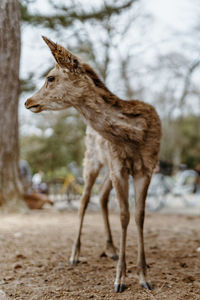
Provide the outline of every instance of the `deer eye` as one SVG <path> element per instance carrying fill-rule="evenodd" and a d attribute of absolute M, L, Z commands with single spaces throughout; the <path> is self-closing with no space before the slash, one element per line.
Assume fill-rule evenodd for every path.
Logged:
<path fill-rule="evenodd" d="M 50 76 L 47 78 L 48 82 L 52 82 L 56 79 L 55 78 L 54 76 Z"/>

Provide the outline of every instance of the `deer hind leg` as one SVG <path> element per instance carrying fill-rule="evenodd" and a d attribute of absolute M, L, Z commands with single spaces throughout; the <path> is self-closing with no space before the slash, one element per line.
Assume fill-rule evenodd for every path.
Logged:
<path fill-rule="evenodd" d="M 150 290 L 152 290 L 152 286 L 150 281 L 147 280 L 147 267 L 145 257 L 144 243 L 143 232 L 143 228 L 145 213 L 145 203 L 148 187 L 150 182 L 150 178 L 147 176 L 142 176 L 144 177 L 134 178 L 135 200 L 135 220 L 137 229 L 138 247 L 138 259 L 137 264 L 139 275 L 139 282 L 141 286 Z"/>
<path fill-rule="evenodd" d="M 85 181 L 85 183 L 80 205 L 79 214 L 79 221 L 78 232 L 73 245 L 71 254 L 70 261 L 71 264 L 75 264 L 79 262 L 79 257 L 81 245 L 81 235 L 84 217 L 90 198 L 92 188 L 98 175 L 101 168 L 101 165 L 95 166 L 95 167 L 88 164 L 86 169 L 85 170 L 86 172 L 84 177 Z"/>
<path fill-rule="evenodd" d="M 104 252 L 103 252 L 101 256 L 108 256 L 115 260 L 119 259 L 116 251 L 116 247 L 114 245 L 111 231 L 110 226 L 108 214 L 108 203 L 110 192 L 112 188 L 112 183 L 108 175 L 105 178 L 100 190 L 100 201 L 103 219 L 104 220 L 104 224 L 106 237 L 106 248 Z"/>
<path fill-rule="evenodd" d="M 127 228 L 129 223 L 130 215 L 129 211 L 128 192 L 128 174 L 125 172 L 120 171 L 120 177 L 119 175 L 117 176 L 113 173 L 111 176 L 113 185 L 116 191 L 116 195 L 119 202 L 120 210 L 121 231 L 120 248 L 119 255 L 119 259 L 117 264 L 116 275 L 114 286 L 114 291 L 117 292 L 123 292 L 125 288 L 126 263 L 126 244 Z"/>

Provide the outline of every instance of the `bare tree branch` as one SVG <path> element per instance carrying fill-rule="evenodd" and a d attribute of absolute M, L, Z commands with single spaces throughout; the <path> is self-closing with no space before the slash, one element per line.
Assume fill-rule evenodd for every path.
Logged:
<path fill-rule="evenodd" d="M 199 67 L 200 63 L 200 59 L 198 58 L 199 59 L 195 60 L 188 70 L 188 71 L 185 78 L 183 91 L 179 101 L 179 104 L 182 106 L 184 103 L 189 91 L 189 89 L 191 82 L 191 78 L 194 71 Z"/>
<path fill-rule="evenodd" d="M 26 23 L 37 25 L 42 25 L 42 26 L 54 29 L 59 25 L 66 26 L 71 26 L 74 22 L 78 20 L 84 22 L 90 20 L 95 20 L 102 21 L 106 18 L 108 18 L 112 15 L 117 15 L 121 13 L 121 11 L 131 7 L 132 4 L 139 0 L 129 0 L 123 4 L 118 6 L 107 4 L 105 4 L 102 8 L 95 10 L 91 12 L 87 12 L 83 10 L 81 12 L 77 10 L 77 6 L 73 1 L 69 6 L 63 5 L 60 6 L 56 5 L 52 2 L 53 7 L 57 10 L 55 15 L 49 15 L 33 14 L 29 12 L 26 5 L 21 4 L 21 10 L 22 20 Z"/>

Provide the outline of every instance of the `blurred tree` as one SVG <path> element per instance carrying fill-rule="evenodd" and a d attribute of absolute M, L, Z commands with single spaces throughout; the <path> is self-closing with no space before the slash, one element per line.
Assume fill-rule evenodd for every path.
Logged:
<path fill-rule="evenodd" d="M 72 161 L 76 161 L 80 165 L 82 161 L 84 150 L 84 139 L 85 125 L 77 113 L 73 111 L 66 111 L 55 113 L 54 111 L 54 118 L 52 118 L 52 114 L 45 114 L 40 123 L 39 121 L 38 127 L 41 131 L 41 135 L 32 135 L 26 136 L 21 139 L 22 158 L 27 160 L 31 165 L 33 172 L 44 171 L 49 177 L 53 177 L 56 175 L 65 175 L 67 164 Z M 62 171 L 64 167 L 64 173 Z"/>
<path fill-rule="evenodd" d="M 110 1 L 110 3 L 106 3 L 106 0 L 101 7 L 96 6 L 94 8 L 90 5 L 89 9 L 85 10 L 81 4 L 82 3 L 73 0 L 65 2 L 59 4 L 54 1 L 49 0 L 49 2 L 54 9 L 55 14 L 46 14 L 34 13 L 30 12 L 28 5 L 31 1 L 29 0 L 21 0 L 21 6 L 22 20 L 28 24 L 32 23 L 34 25 L 41 25 L 48 28 L 53 29 L 58 29 L 58 26 L 67 27 L 71 26 L 78 21 L 85 22 L 89 20 L 94 20 L 103 21 L 113 15 L 118 15 L 125 9 L 130 8 L 133 3 L 139 0 L 125 0 L 123 4 L 120 0 Z M 88 8 L 88 4 L 86 7 Z"/>
<path fill-rule="evenodd" d="M 61 1 L 59 3 L 49 0 L 49 10 L 46 14 L 29 9 L 31 3 L 34 3 L 34 0 L 21 0 L 21 8 L 22 20 L 24 25 L 32 25 L 50 29 L 60 36 L 65 35 L 67 40 L 67 47 L 79 54 L 85 56 L 86 60 L 91 62 L 91 63 L 101 75 L 102 79 L 106 82 L 109 74 L 109 68 L 112 62 L 112 57 L 119 55 L 119 45 L 123 43 L 126 36 L 137 16 L 137 10 L 132 9 L 139 0 L 127 0 L 122 2 L 118 0 L 103 1 L 100 3 L 86 5 L 78 0 Z M 128 18 L 124 17 L 122 22 L 122 15 L 127 12 L 129 12 Z M 118 60 L 116 69 L 120 70 L 120 60 Z M 28 80 L 23 80 L 24 88 L 26 81 L 28 84 Z M 116 52 L 116 55 L 111 55 L 111 52 Z M 116 41 L 116 37 L 118 40 L 120 36 L 120 40 Z"/>
<path fill-rule="evenodd" d="M 188 141 L 187 146 L 187 152 L 193 153 L 194 143 L 190 144 L 190 135 L 183 136 L 183 130 L 187 124 L 191 128 L 194 124 L 191 120 L 191 115 L 195 114 L 199 114 L 198 107 L 200 90 L 197 78 L 200 70 L 200 61 L 199 54 L 188 57 L 185 53 L 172 52 L 170 54 L 160 57 L 158 62 L 155 64 L 154 68 L 158 70 L 157 77 L 157 81 L 162 87 L 162 81 L 165 76 L 163 91 L 157 94 L 157 98 L 160 108 L 162 108 L 161 112 L 163 120 L 163 134 L 162 157 L 165 152 L 167 160 L 170 156 L 171 161 L 177 166 L 183 163 L 183 142 Z M 199 136 L 198 132 L 193 127 L 193 134 L 196 135 L 196 139 L 198 140 Z M 185 154 L 184 163 L 188 161 L 186 152 Z M 190 124 L 187 119 L 187 115 L 191 122 Z M 195 162 L 198 157 L 194 157 Z M 190 168 L 192 159 L 190 159 Z M 200 153 L 199 155 L 199 162 L 200 160 Z"/>
<path fill-rule="evenodd" d="M 20 8 L 17 0 L 9 1 L 11 0 L 0 0 L 0 67 L 0 80 L 1 84 L 0 95 L 0 169 L 0 206 L 8 208 L 12 210 L 24 205 L 21 197 L 22 187 L 19 174 L 18 163 L 19 156 L 18 143 L 18 108 L 19 86 L 19 72 L 20 50 Z"/>
<path fill-rule="evenodd" d="M 163 124 L 163 136 L 161 148 L 161 153 L 160 155 L 161 159 L 175 164 L 176 168 L 179 166 L 180 162 L 186 164 L 190 168 L 194 168 L 200 161 L 200 131 L 198 130 L 200 127 L 200 119 L 198 115 L 190 114 L 186 116 L 174 119 L 172 119 L 169 123 L 167 119 Z M 177 165 L 174 159 L 176 154 L 175 152 L 177 148 L 178 152 L 178 158 Z M 178 133 L 178 140 L 177 137 L 177 131 Z"/>
<path fill-rule="evenodd" d="M 198 115 L 189 115 L 187 116 L 181 120 L 180 133 L 181 138 L 180 140 L 181 158 L 181 162 L 186 164 L 189 168 L 195 168 L 198 163 L 199 165 L 200 161 L 200 119 Z M 177 119 L 176 123 L 180 123 L 178 121 Z"/>

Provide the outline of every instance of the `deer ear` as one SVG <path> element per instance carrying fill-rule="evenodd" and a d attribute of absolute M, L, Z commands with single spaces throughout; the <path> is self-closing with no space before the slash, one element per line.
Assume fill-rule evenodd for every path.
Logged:
<path fill-rule="evenodd" d="M 55 43 L 46 37 L 44 36 L 42 36 L 43 39 L 46 43 L 50 49 L 55 59 L 59 65 L 63 68 L 67 68 L 70 72 L 78 74 L 83 73 L 83 68 L 79 58 L 66 49 L 60 45 Z"/>

